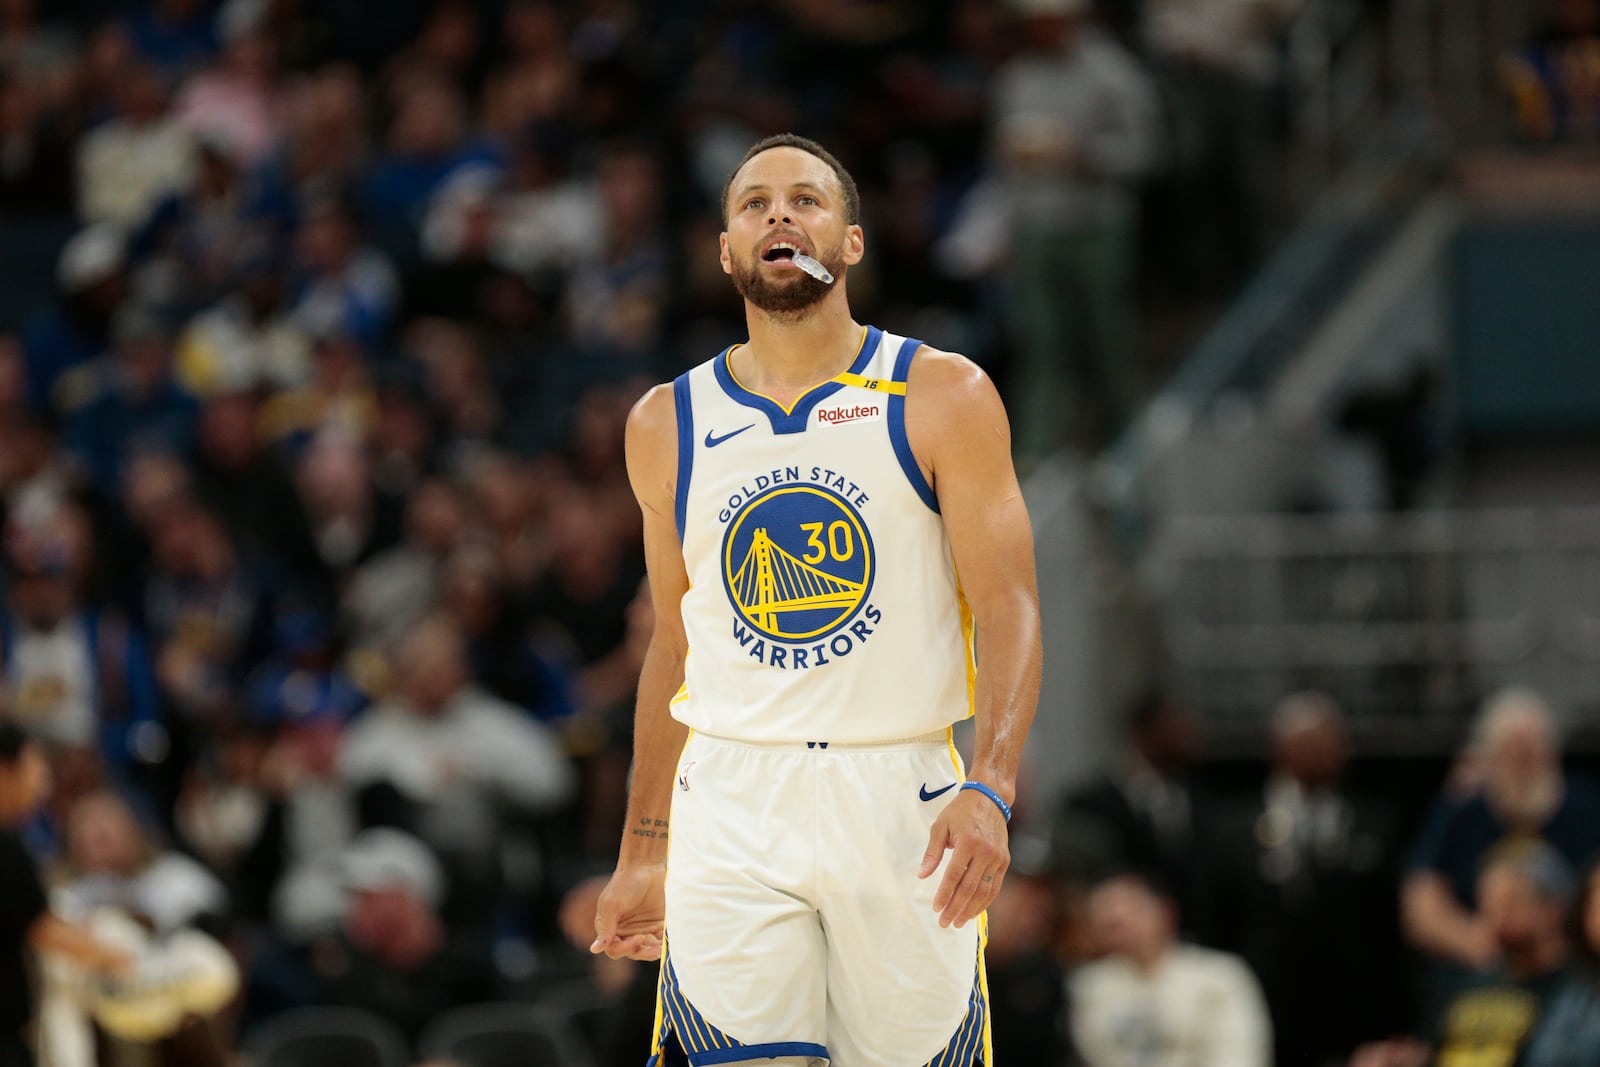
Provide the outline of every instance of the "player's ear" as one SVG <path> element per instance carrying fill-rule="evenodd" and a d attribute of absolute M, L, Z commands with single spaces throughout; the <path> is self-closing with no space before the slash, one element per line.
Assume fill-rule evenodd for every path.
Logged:
<path fill-rule="evenodd" d="M 724 230 L 719 236 L 719 261 L 725 274 L 731 275 L 732 271 L 732 265 L 729 252 L 728 235 Z"/>
<path fill-rule="evenodd" d="M 864 235 L 861 225 L 852 225 L 847 228 L 843 251 L 843 260 L 846 265 L 854 265 L 860 262 L 864 256 Z"/>

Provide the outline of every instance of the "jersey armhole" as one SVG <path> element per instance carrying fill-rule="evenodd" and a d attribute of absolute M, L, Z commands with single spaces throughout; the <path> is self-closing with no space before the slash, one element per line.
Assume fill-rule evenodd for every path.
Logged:
<path fill-rule="evenodd" d="M 892 392 L 888 397 L 887 419 L 892 447 L 906 479 L 922 501 L 936 514 L 940 512 L 937 497 L 920 468 L 909 442 L 905 425 L 905 394 Z M 903 342 L 896 356 L 891 376 L 892 381 L 902 383 L 907 381 L 912 360 L 924 342 L 908 337 Z"/>
<path fill-rule="evenodd" d="M 694 455 L 693 415 L 688 371 L 675 378 L 673 386 L 677 426 L 678 457 L 677 476 L 674 491 L 675 520 L 681 546 L 684 540 L 686 524 L 686 509 Z"/>

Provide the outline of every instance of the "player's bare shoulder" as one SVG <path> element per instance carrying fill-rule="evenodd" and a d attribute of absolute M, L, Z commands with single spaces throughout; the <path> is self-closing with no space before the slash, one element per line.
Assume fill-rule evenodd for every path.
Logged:
<path fill-rule="evenodd" d="M 1009 427 L 1001 397 L 987 373 L 972 360 L 958 353 L 946 352 L 924 344 L 913 361 L 908 375 L 905 413 L 908 437 L 914 452 L 926 471 L 937 466 L 938 452 L 964 448 L 976 439 L 1000 439 L 1009 449 Z"/>
<path fill-rule="evenodd" d="M 641 505 L 652 510 L 664 509 L 666 513 L 671 514 L 677 467 L 677 417 L 673 386 L 671 382 L 655 385 L 635 403 L 627 419 L 625 435 L 626 458 L 630 480 Z"/>

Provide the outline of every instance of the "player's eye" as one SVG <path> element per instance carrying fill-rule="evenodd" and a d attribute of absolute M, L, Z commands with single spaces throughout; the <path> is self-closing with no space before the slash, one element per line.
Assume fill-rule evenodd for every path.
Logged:
<path fill-rule="evenodd" d="M 765 205 L 765 201 L 760 198 L 753 198 L 745 202 L 744 206 L 745 210 L 761 210 Z"/>
<path fill-rule="evenodd" d="M 796 198 L 796 203 L 801 205 L 810 206 L 814 206 L 817 202 L 813 196 L 809 195 L 802 195 Z"/>

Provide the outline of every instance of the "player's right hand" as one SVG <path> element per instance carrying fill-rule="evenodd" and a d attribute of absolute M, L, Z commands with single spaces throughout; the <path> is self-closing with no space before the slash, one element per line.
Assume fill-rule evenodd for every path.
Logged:
<path fill-rule="evenodd" d="M 596 937 L 590 947 L 591 954 L 604 954 L 613 959 L 657 960 L 661 957 L 665 923 L 665 887 L 666 869 L 663 864 L 618 867 L 599 897 L 595 919 Z"/>

